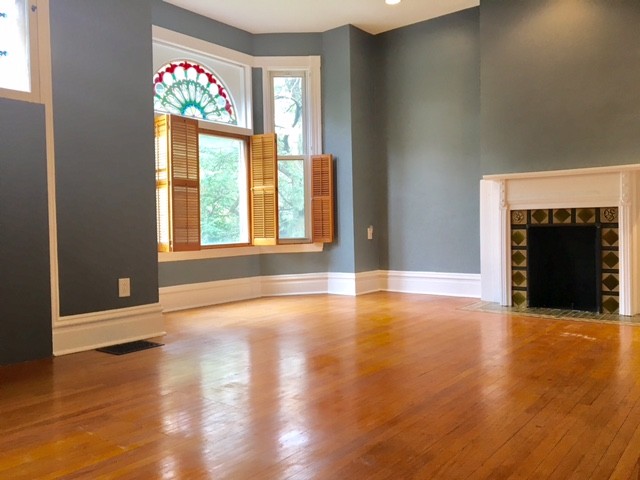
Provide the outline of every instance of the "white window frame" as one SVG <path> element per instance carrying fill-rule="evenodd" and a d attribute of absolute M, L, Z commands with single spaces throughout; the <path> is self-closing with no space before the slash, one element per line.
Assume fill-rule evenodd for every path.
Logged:
<path fill-rule="evenodd" d="M 321 105 L 321 61 L 319 56 L 308 56 L 304 57 L 256 57 L 255 66 L 262 68 L 264 129 L 265 133 L 275 132 L 273 108 L 273 101 L 274 95 L 272 87 L 272 77 L 280 75 L 304 75 L 305 81 L 304 115 L 306 152 L 300 156 L 291 156 L 292 159 L 304 158 L 305 190 L 305 238 L 279 239 L 279 243 L 285 244 L 290 243 L 309 242 L 311 237 L 311 186 L 310 163 L 311 156 L 322 154 Z"/>
<path fill-rule="evenodd" d="M 48 37 L 49 29 L 49 0 L 31 0 L 27 2 L 30 10 L 29 18 L 30 70 L 30 91 L 22 91 L 4 88 L 0 88 L 0 97 L 5 98 L 36 103 L 45 103 L 41 94 L 41 85 L 43 81 L 42 75 L 46 74 L 46 68 L 41 67 L 47 64 L 46 59 L 42 57 L 49 51 L 49 41 Z"/>

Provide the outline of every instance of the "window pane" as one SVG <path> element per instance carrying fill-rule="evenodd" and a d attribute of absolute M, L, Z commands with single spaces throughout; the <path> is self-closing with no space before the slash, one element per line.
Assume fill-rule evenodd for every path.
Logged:
<path fill-rule="evenodd" d="M 0 88 L 29 92 L 31 91 L 30 72 L 30 50 L 28 16 L 27 10 L 28 6 L 25 0 L 0 0 Z"/>
<path fill-rule="evenodd" d="M 304 135 L 304 104 L 303 100 L 304 82 L 304 77 L 300 76 L 274 76 L 273 81 L 274 103 L 274 122 L 278 143 L 278 156 L 299 155 L 305 154 Z"/>
<path fill-rule="evenodd" d="M 304 162 L 301 158 L 300 160 L 279 160 L 278 165 L 279 238 L 283 239 L 300 238 L 305 238 L 305 204 L 304 171 Z"/>
<path fill-rule="evenodd" d="M 247 174 L 244 147 L 244 141 L 239 139 L 200 134 L 199 139 L 200 170 L 201 230 L 201 245 L 216 245 L 248 242 Z"/>

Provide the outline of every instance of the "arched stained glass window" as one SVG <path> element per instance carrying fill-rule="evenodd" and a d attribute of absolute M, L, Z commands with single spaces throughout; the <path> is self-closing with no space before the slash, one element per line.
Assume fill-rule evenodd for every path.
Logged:
<path fill-rule="evenodd" d="M 162 112 L 213 121 L 233 125 L 237 125 L 235 109 L 230 96 L 223 84 L 210 70 L 200 64 L 184 60 L 168 63 L 158 70 L 154 77 L 154 111 Z"/>

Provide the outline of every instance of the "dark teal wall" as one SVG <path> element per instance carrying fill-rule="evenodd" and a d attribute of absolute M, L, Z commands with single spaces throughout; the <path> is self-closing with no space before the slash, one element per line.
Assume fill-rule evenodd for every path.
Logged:
<path fill-rule="evenodd" d="M 640 161 L 640 0 L 522 0 L 515 2 L 482 0 L 480 21 L 482 56 L 482 172 L 488 174 L 636 163 Z"/>
<path fill-rule="evenodd" d="M 253 48 L 253 36 L 247 32 L 172 5 L 161 0 L 150 0 L 152 5 L 152 24 L 161 27 L 181 33 L 248 54 L 252 54 Z"/>
<path fill-rule="evenodd" d="M 480 87 L 479 9 L 474 8 L 383 34 L 381 38 L 383 51 L 383 64 L 380 74 L 383 78 L 384 107 L 379 110 L 384 121 L 386 158 L 388 165 L 388 258 L 383 260 L 383 266 L 391 270 L 466 273 L 479 273 L 479 267 Z"/>
<path fill-rule="evenodd" d="M 149 84 L 152 70 L 151 11 L 148 1 L 111 0 L 107 2 L 76 0 L 55 0 L 50 9 L 53 74 L 53 107 L 55 131 L 55 145 L 60 313 L 64 316 L 158 302 L 158 275 L 155 232 L 155 166 L 153 144 L 152 101 Z M 117 280 L 122 277 L 131 278 L 131 297 L 118 298 Z"/>
<path fill-rule="evenodd" d="M 336 235 L 334 243 L 328 247 L 328 272 L 355 272 L 354 243 L 353 175 L 352 142 L 351 132 L 352 128 L 351 93 L 351 26 L 345 26 L 323 33 L 322 69 L 323 127 L 323 143 L 325 152 L 333 154 L 335 162 L 335 186 L 337 209 L 335 218 L 336 226 Z"/>
<path fill-rule="evenodd" d="M 384 146 L 384 123 L 379 121 L 382 104 L 382 94 L 378 80 L 381 70 L 380 39 L 353 27 L 350 30 L 350 39 L 351 65 L 350 69 L 352 126 L 351 130 L 353 185 L 353 219 L 355 271 L 360 272 L 380 269 L 381 245 L 386 245 L 387 221 L 386 171 L 387 167 Z M 367 228 L 370 224 L 374 227 L 374 235 L 372 240 L 367 239 Z"/>
<path fill-rule="evenodd" d="M 45 143 L 45 113 L 43 105 L 0 99 L 0 365 L 47 357 L 52 355 L 52 335 L 50 281 L 46 148 Z"/>

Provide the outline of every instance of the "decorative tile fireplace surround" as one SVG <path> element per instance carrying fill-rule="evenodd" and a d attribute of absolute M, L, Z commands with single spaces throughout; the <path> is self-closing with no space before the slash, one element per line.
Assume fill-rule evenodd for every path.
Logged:
<path fill-rule="evenodd" d="M 601 225 L 602 265 L 601 303 L 604 312 L 634 315 L 640 312 L 640 224 L 637 191 L 640 172 L 640 164 L 622 166 L 484 176 L 481 182 L 481 268 L 482 300 L 506 306 L 527 306 L 526 264 L 526 224 L 571 224 L 575 225 L 591 223 Z"/>

